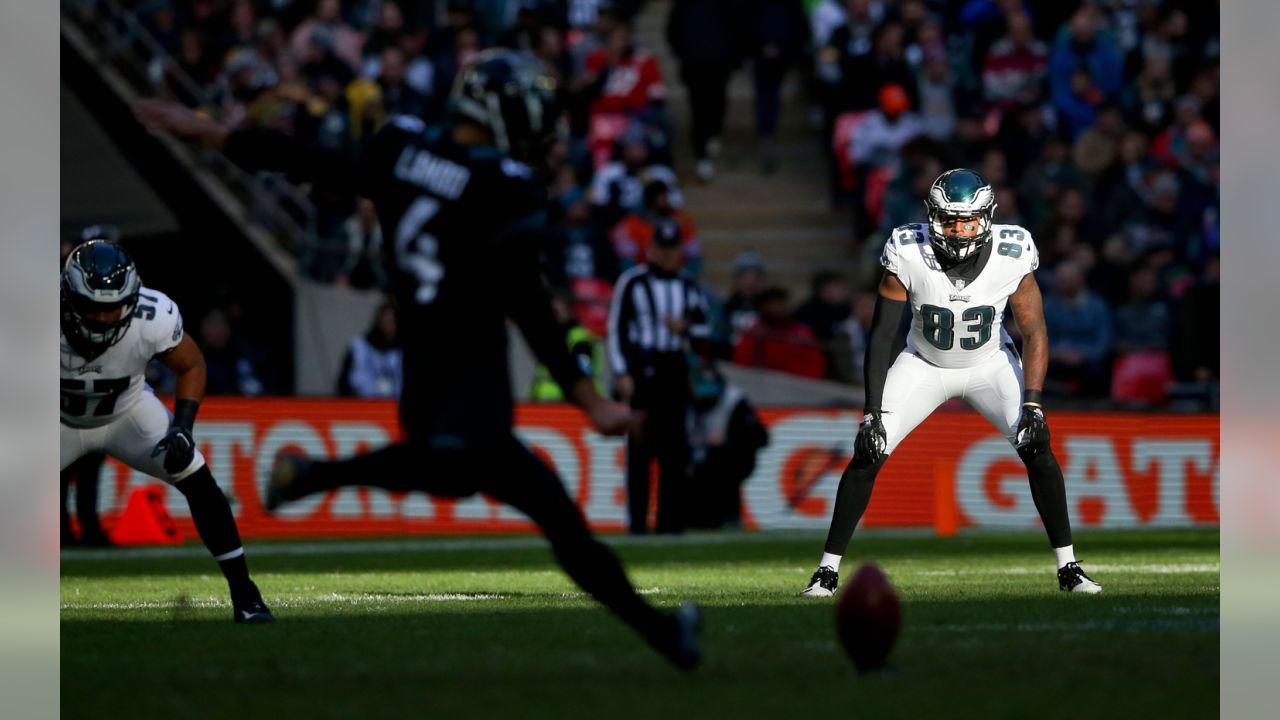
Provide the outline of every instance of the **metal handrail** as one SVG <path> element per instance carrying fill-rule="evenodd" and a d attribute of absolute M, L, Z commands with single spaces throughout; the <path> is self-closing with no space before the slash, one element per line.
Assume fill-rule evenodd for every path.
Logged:
<path fill-rule="evenodd" d="M 122 7 L 117 0 L 62 0 L 63 13 L 95 44 L 105 60 L 118 70 L 138 93 L 172 95 L 164 79 L 176 85 L 181 92 L 196 100 L 196 107 L 214 119 L 222 119 L 225 114 L 209 92 L 182 70 L 175 60 L 137 18 L 136 11 Z M 316 243 L 316 209 L 304 191 L 277 175 L 260 177 L 247 173 L 216 152 L 205 152 L 198 157 L 201 164 L 214 172 L 231 191 L 244 203 L 252 222 L 258 224 L 282 246 L 294 252 Z"/>

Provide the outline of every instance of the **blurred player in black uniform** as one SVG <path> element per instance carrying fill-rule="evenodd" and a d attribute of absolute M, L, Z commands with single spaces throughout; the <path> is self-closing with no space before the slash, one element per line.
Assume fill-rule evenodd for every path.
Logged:
<path fill-rule="evenodd" d="M 537 269 L 546 193 L 528 165 L 542 158 L 559 116 L 555 84 L 537 62 L 506 50 L 486 51 L 460 73 L 451 98 L 451 124 L 429 129 L 413 117 L 392 118 L 363 148 L 359 160 L 305 146 L 288 136 L 262 129 L 229 130 L 171 102 L 147 99 L 134 104 L 137 117 L 152 129 L 202 141 L 245 167 L 284 169 L 292 175 L 370 198 L 375 204 L 389 248 L 385 258 L 400 313 L 405 371 L 399 411 L 406 441 L 340 462 L 317 462 L 284 455 L 276 461 L 267 500 L 268 510 L 310 494 L 354 484 L 399 491 L 422 490 L 439 497 L 464 497 L 480 491 L 525 513 L 543 530 L 564 570 L 584 589 L 617 614 L 676 666 L 689 670 L 699 662 L 700 610 L 688 603 L 671 615 L 661 613 L 636 594 L 616 556 L 594 538 L 557 475 L 512 435 L 513 410 L 504 319 L 510 316 L 571 401 L 583 409 L 599 432 L 617 436 L 638 425 L 625 406 L 603 399 L 570 357 Z"/>

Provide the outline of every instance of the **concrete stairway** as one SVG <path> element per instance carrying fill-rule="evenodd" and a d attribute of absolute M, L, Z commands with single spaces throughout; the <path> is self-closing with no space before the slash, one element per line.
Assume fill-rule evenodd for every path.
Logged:
<path fill-rule="evenodd" d="M 818 268 L 851 271 L 853 262 L 847 211 L 829 211 L 825 163 L 817 136 L 807 117 L 807 106 L 797 72 L 792 71 L 784 88 L 777 152 L 780 163 L 776 174 L 762 174 L 755 128 L 752 81 L 749 62 L 734 75 L 729 87 L 729 105 L 722 151 L 716 162 L 717 175 L 709 185 L 701 185 L 694 175 L 689 135 L 690 115 L 685 86 L 680 82 L 679 67 L 665 40 L 665 28 L 672 0 L 651 0 L 636 19 L 637 43 L 658 56 L 668 90 L 668 107 L 677 131 L 674 143 L 676 164 L 689 210 L 700 232 L 706 257 L 705 280 L 719 292 L 727 291 L 734 259 L 741 251 L 755 250 L 764 257 L 772 281 L 790 288 L 797 303 L 808 295 L 809 276 Z"/>

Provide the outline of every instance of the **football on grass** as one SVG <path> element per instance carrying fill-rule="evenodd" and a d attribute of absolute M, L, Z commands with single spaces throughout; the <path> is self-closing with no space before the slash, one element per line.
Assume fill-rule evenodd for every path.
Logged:
<path fill-rule="evenodd" d="M 883 667 L 899 633 L 901 622 L 900 602 L 888 579 L 876 564 L 866 563 L 861 566 L 841 592 L 836 605 L 836 623 L 840 640 L 859 673 L 866 673 Z"/>

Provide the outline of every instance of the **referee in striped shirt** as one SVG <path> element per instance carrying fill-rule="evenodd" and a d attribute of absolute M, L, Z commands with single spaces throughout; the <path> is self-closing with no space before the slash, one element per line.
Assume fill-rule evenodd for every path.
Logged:
<path fill-rule="evenodd" d="M 627 486 L 630 533 L 646 533 L 651 459 L 659 463 L 658 533 L 677 533 L 684 529 L 688 502 L 687 472 L 691 453 L 686 432 L 686 417 L 691 401 L 687 352 L 705 342 L 711 333 L 708 300 L 690 276 L 683 272 L 682 234 L 676 221 L 665 219 L 655 222 L 653 240 L 647 251 L 647 262 L 624 272 L 615 285 L 608 321 L 608 352 L 619 395 L 635 409 L 646 412 L 642 437 L 628 437 Z"/>

